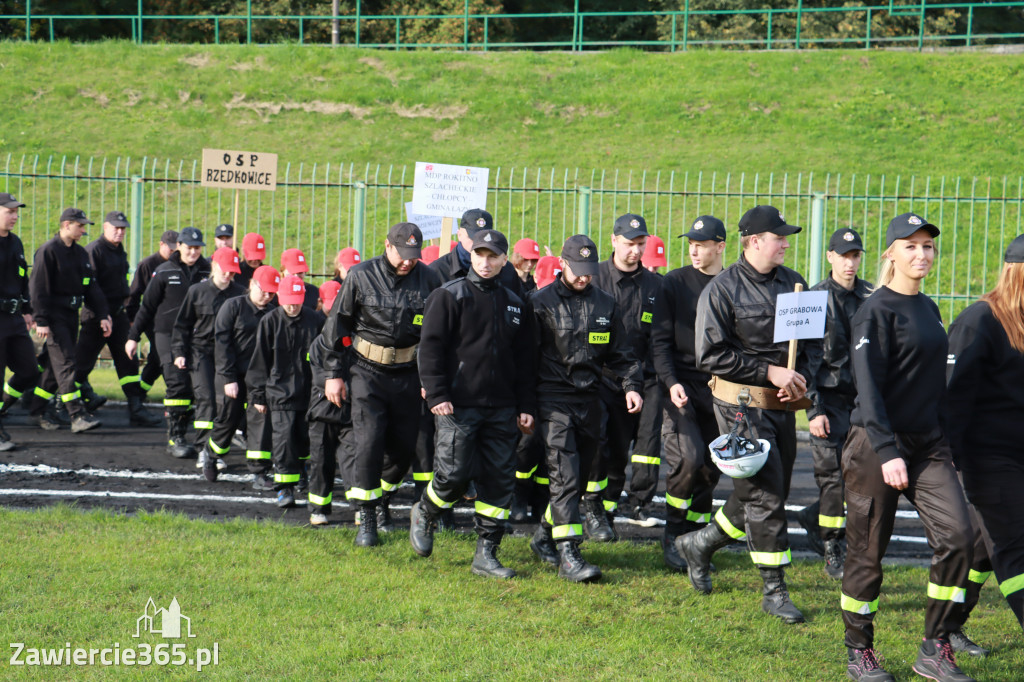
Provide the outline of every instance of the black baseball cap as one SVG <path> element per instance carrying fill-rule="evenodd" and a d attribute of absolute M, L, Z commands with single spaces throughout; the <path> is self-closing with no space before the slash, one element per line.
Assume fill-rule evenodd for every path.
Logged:
<path fill-rule="evenodd" d="M 111 211 L 106 214 L 104 222 L 108 223 L 115 227 L 129 228 L 130 225 L 124 213 L 120 211 Z"/>
<path fill-rule="evenodd" d="M 685 238 L 695 241 L 708 241 L 723 242 L 727 239 L 725 224 L 719 219 L 710 215 L 704 215 L 697 218 L 692 225 L 690 231 L 682 235 L 681 238 Z"/>
<path fill-rule="evenodd" d="M 5 192 L 0 194 L 0 206 L 7 208 L 13 208 L 23 207 L 27 206 L 11 194 Z"/>
<path fill-rule="evenodd" d="M 173 230 L 167 230 L 161 234 L 160 241 L 170 246 L 176 246 L 178 239 L 178 232 Z"/>
<path fill-rule="evenodd" d="M 507 255 L 508 249 L 508 242 L 505 236 L 501 232 L 490 229 L 484 229 L 476 232 L 473 236 L 472 250 L 483 249 L 489 250 L 499 255 Z"/>
<path fill-rule="evenodd" d="M 886 247 L 891 246 L 893 242 L 899 239 L 904 239 L 910 236 L 920 229 L 926 229 L 932 238 L 939 235 L 940 231 L 938 227 L 930 223 L 925 219 L 914 213 L 904 213 L 897 216 L 891 220 L 888 226 L 886 234 Z"/>
<path fill-rule="evenodd" d="M 863 251 L 864 249 L 862 241 L 858 233 L 852 229 L 848 228 L 842 228 L 835 231 L 830 238 L 828 246 L 828 250 L 836 253 L 840 255 L 851 251 L 858 250 Z"/>
<path fill-rule="evenodd" d="M 579 276 L 592 276 L 598 273 L 598 252 L 596 244 L 587 236 L 582 234 L 577 234 L 568 238 L 564 244 L 561 253 L 561 258 L 568 262 L 573 274 Z"/>
<path fill-rule="evenodd" d="M 464 213 L 460 221 L 459 227 L 466 230 L 468 235 L 472 236 L 479 230 L 487 229 L 494 230 L 493 216 L 484 209 L 470 209 Z"/>
<path fill-rule="evenodd" d="M 1004 258 L 1004 263 L 1024 263 L 1024 235 L 1019 235 L 1013 240 L 1012 240 L 1005 253 Z"/>
<path fill-rule="evenodd" d="M 202 233 L 198 228 L 189 226 L 182 229 L 178 236 L 178 243 L 187 245 L 188 246 L 205 246 Z"/>
<path fill-rule="evenodd" d="M 232 225 L 224 223 L 216 226 L 215 231 L 215 238 L 226 237 L 232 237 L 234 234 L 234 229 Z"/>
<path fill-rule="evenodd" d="M 777 208 L 769 205 L 759 205 L 747 211 L 741 218 L 739 222 L 740 234 L 744 236 L 770 232 L 779 236 L 786 236 L 800 232 L 802 227 L 791 225 L 787 223 Z"/>
<path fill-rule="evenodd" d="M 407 222 L 401 222 L 391 227 L 387 236 L 389 244 L 396 248 L 400 256 L 404 259 L 420 259 L 422 254 L 422 232 L 416 224 Z"/>
<path fill-rule="evenodd" d="M 643 236 L 649 236 L 645 219 L 641 216 L 629 213 L 619 217 L 615 221 L 613 230 L 613 234 L 624 238 L 630 240 Z"/>
<path fill-rule="evenodd" d="M 90 225 L 94 224 L 93 221 L 89 220 L 81 209 L 70 207 L 63 210 L 60 218 L 60 222 L 69 221 Z"/>

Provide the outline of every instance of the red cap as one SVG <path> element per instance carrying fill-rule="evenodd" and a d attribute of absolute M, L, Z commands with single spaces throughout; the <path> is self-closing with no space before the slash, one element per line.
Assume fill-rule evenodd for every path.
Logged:
<path fill-rule="evenodd" d="M 235 250 L 229 247 L 222 247 L 215 250 L 211 261 L 216 264 L 225 272 L 241 273 L 238 254 Z"/>
<path fill-rule="evenodd" d="M 265 265 L 259 267 L 255 270 L 252 278 L 264 292 L 271 293 L 276 293 L 282 280 L 279 272 L 271 266 Z"/>
<path fill-rule="evenodd" d="M 295 275 L 288 275 L 282 279 L 277 293 L 279 303 L 283 305 L 288 304 L 302 304 L 305 300 L 305 285 L 302 279 Z"/>
<path fill-rule="evenodd" d="M 347 247 L 339 251 L 335 261 L 347 270 L 362 261 L 359 251 L 353 247 Z"/>
<path fill-rule="evenodd" d="M 303 252 L 299 248 L 286 249 L 282 254 L 281 261 L 282 270 L 288 270 L 289 274 L 307 273 L 309 269 Z"/>
<path fill-rule="evenodd" d="M 326 282 L 319 287 L 319 292 L 320 298 L 323 303 L 323 311 L 329 311 L 333 306 L 333 304 L 342 286 L 342 284 L 333 279 Z"/>
<path fill-rule="evenodd" d="M 664 243 L 662 239 L 654 235 L 650 235 L 647 240 L 646 247 L 642 260 L 642 264 L 646 267 L 667 267 L 667 261 Z"/>
<path fill-rule="evenodd" d="M 243 257 L 248 261 L 253 261 L 255 260 L 262 261 L 266 259 L 266 251 L 265 240 L 257 233 L 248 233 L 243 237 L 242 247 Z"/>
<path fill-rule="evenodd" d="M 437 260 L 439 256 L 439 245 L 430 245 L 422 249 L 420 260 L 425 264 L 429 264 Z"/>
<path fill-rule="evenodd" d="M 534 239 L 525 238 L 517 241 L 513 247 L 513 251 L 525 259 L 532 260 L 536 260 L 540 259 L 540 248 L 538 243 Z"/>
<path fill-rule="evenodd" d="M 561 272 L 561 268 L 559 262 L 559 258 L 554 256 L 546 256 L 539 258 L 534 275 L 538 290 L 553 282 L 557 278 Z"/>

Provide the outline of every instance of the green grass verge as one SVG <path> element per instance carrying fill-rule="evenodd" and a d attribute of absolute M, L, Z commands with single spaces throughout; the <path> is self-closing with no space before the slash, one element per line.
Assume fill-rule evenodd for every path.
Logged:
<path fill-rule="evenodd" d="M 133 45 L 122 41 L 83 45 L 0 43 L 0 72 L 6 76 L 4 116 L 0 122 L 0 150 L 16 154 L 147 157 L 192 162 L 204 147 L 273 151 L 285 162 L 409 164 L 419 160 L 508 168 L 530 167 L 599 169 L 904 174 L 959 177 L 1019 175 L 1024 138 L 1018 134 L 1019 113 L 1024 107 L 1024 55 L 830 50 L 762 53 L 704 50 L 670 54 L 621 49 L 595 53 L 513 53 L 393 52 L 294 45 L 246 46 Z"/>
<path fill-rule="evenodd" d="M 585 547 L 586 556 L 605 570 L 604 582 L 586 587 L 567 584 L 533 558 L 524 538 L 509 538 L 503 544 L 502 559 L 521 573 L 515 582 L 493 582 L 469 573 L 474 541 L 469 535 L 440 535 L 433 558 L 424 560 L 413 555 L 405 532 L 385 536 L 383 546 L 370 551 L 355 549 L 352 529 L 323 529 L 241 521 L 207 523 L 165 513 L 129 516 L 103 511 L 84 512 L 64 506 L 30 512 L 0 510 L 0 543 L 9 548 L 0 577 L 5 637 L 32 647 L 90 647 L 158 645 L 160 637 L 131 638 L 148 598 L 163 608 L 176 596 L 196 635 L 189 648 L 219 646 L 220 663 L 202 674 L 217 679 L 522 679 L 845 680 L 837 583 L 824 577 L 819 564 L 799 561 L 788 572 L 793 598 L 809 617 L 809 624 L 788 627 L 759 612 L 759 579 L 744 554 L 719 553 L 715 593 L 699 597 L 682 576 L 665 573 L 656 545 L 624 543 Z M 878 645 L 898 679 L 908 679 L 922 626 L 926 572 L 922 567 L 888 567 L 878 620 Z M 971 635 L 995 651 L 986 661 L 963 660 L 966 672 L 986 680 L 1015 680 L 1024 666 L 1020 629 L 993 586 L 988 586 L 970 624 Z M 155 673 L 143 668 L 95 668 L 6 668 L 3 676 L 30 679 L 142 679 Z M 168 669 L 182 678 L 199 678 L 193 670 Z"/>

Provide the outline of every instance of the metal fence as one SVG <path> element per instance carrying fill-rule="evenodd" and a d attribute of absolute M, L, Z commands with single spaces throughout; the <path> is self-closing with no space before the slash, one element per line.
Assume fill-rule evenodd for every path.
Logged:
<path fill-rule="evenodd" d="M 588 232 L 607 257 L 614 218 L 628 211 L 644 215 L 653 233 L 665 239 L 670 268 L 685 264 L 685 243 L 678 238 L 698 215 L 713 214 L 734 230 L 743 211 L 762 202 L 777 206 L 790 222 L 807 228 L 792 239 L 786 263 L 804 274 L 811 285 L 829 272 L 823 257 L 831 231 L 847 226 L 861 231 L 867 250 L 862 272 L 866 278 L 874 278 L 888 220 L 901 212 L 915 210 L 940 226 L 938 262 L 926 285 L 927 292 L 940 301 L 946 321 L 995 284 L 1005 247 L 1022 229 L 1024 177 L 996 179 L 794 173 L 780 174 L 518 168 L 492 168 L 487 208 L 512 242 L 528 235 L 557 253 L 567 235 Z M 215 224 L 233 221 L 234 193 L 199 186 L 200 163 L 146 158 L 68 158 L 9 155 L 0 159 L 0 190 L 12 192 L 27 204 L 17 228 L 29 253 L 53 235 L 61 209 L 75 204 L 97 222 L 110 209 L 129 211 L 134 221 L 127 242 L 134 261 L 156 250 L 161 231 L 195 224 L 210 238 Z M 277 265 L 285 248 L 302 247 L 315 275 L 330 276 L 335 253 L 351 243 L 367 256 L 380 253 L 388 226 L 406 219 L 404 204 L 412 199 L 413 165 L 289 164 L 280 169 L 277 192 L 244 191 L 240 199 L 236 236 L 258 230 L 266 239 L 271 263 Z M 732 238 L 727 261 L 739 254 L 738 239 Z M 87 238 L 98 236 L 98 225 Z"/>
<path fill-rule="evenodd" d="M 900 46 L 921 49 L 928 45 L 969 46 L 992 42 L 1019 42 L 1024 33 L 976 28 L 985 19 L 999 16 L 995 12 L 1024 10 L 1024 2 L 984 2 L 932 3 L 921 0 L 891 0 L 872 6 L 804 7 L 802 1 L 788 8 L 730 9 L 694 9 L 684 0 L 680 9 L 656 11 L 582 11 L 585 2 L 576 1 L 572 12 L 473 14 L 467 0 L 463 12 L 451 14 L 364 14 L 358 0 L 354 12 L 337 16 L 306 14 L 279 15 L 262 13 L 248 0 L 245 15 L 169 15 L 146 11 L 141 0 L 136 13 L 106 15 L 33 13 L 31 0 L 24 0 L 23 12 L 0 15 L 0 20 L 9 20 L 16 31 L 23 27 L 25 39 L 32 40 L 33 26 L 44 25 L 43 38 L 52 41 L 61 37 L 61 25 L 73 22 L 130 24 L 130 39 L 136 43 L 153 42 L 154 26 L 161 23 L 199 22 L 207 30 L 188 39 L 216 43 L 261 43 L 261 29 L 273 26 L 272 42 L 304 42 L 331 41 L 333 21 L 340 25 L 336 35 L 340 43 L 355 46 L 393 49 L 438 48 L 465 50 L 530 49 L 586 50 L 613 47 L 637 47 L 654 50 L 675 51 L 708 46 L 765 49 L 800 49 L 828 46 L 863 47 Z M 598 25 L 640 19 L 657 23 L 656 38 L 608 36 Z M 458 36 L 444 42 L 424 42 L 415 36 L 423 34 L 423 27 L 440 22 L 454 23 Z M 529 25 L 557 25 L 563 38 L 534 41 L 510 38 L 508 26 L 519 27 L 511 35 L 530 35 Z M 739 17 L 750 23 L 743 35 L 700 27 L 701 19 L 720 22 Z M 949 10 L 958 13 L 963 20 L 954 30 L 938 30 L 930 22 Z M 910 20 L 896 30 L 879 31 L 877 24 L 894 18 Z M 820 36 L 821 25 L 832 22 L 842 28 Z"/>

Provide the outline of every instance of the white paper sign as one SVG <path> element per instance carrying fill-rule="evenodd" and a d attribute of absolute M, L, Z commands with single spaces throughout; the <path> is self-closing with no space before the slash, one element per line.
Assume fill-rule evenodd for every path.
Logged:
<path fill-rule="evenodd" d="M 489 169 L 422 162 L 417 162 L 415 167 L 414 186 L 412 205 L 414 214 L 418 215 L 460 218 L 465 211 L 475 208 L 486 209 Z"/>
<path fill-rule="evenodd" d="M 778 295 L 777 299 L 774 334 L 774 342 L 778 343 L 795 339 L 823 339 L 828 298 L 828 293 L 824 291 L 804 291 Z"/>
<path fill-rule="evenodd" d="M 439 216 L 420 215 L 413 213 L 413 202 L 405 202 L 406 218 L 407 221 L 415 224 L 420 228 L 424 240 L 438 239 L 441 234 L 443 217 Z"/>

